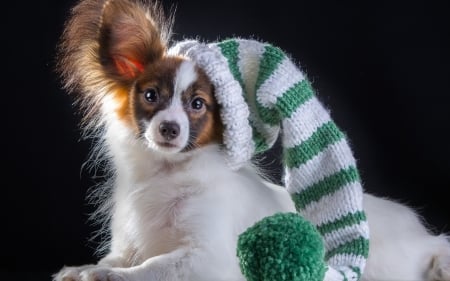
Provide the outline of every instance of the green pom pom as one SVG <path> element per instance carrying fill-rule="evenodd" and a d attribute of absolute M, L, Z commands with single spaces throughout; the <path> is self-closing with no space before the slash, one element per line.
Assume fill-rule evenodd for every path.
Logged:
<path fill-rule="evenodd" d="M 280 281 L 284 280 L 289 281 L 323 281 L 326 268 L 324 257 L 325 252 L 321 236 L 313 225 L 295 213 L 279 213 L 272 216 L 262 219 L 239 236 L 237 253 L 240 263 L 241 271 L 248 281 L 271 281 L 275 280 Z"/>

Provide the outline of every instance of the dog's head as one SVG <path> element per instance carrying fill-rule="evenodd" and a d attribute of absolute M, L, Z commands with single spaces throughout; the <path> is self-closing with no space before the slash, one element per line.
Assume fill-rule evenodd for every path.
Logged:
<path fill-rule="evenodd" d="M 142 139 L 149 148 L 164 153 L 186 152 L 208 144 L 222 142 L 222 126 L 219 114 L 219 109 L 214 96 L 214 88 L 205 73 L 190 60 L 181 56 L 172 56 L 167 53 L 167 44 L 172 20 L 164 18 L 161 7 L 132 0 L 86 0 L 79 3 L 73 10 L 71 18 L 67 24 L 61 44 L 59 68 L 68 89 L 84 93 L 80 97 L 85 106 L 88 119 L 96 119 L 88 113 L 100 112 L 102 116 L 121 122 L 131 129 L 138 139 Z"/>
<path fill-rule="evenodd" d="M 215 100 L 212 85 L 206 76 L 192 61 L 175 57 L 162 57 L 161 59 L 147 66 L 136 82 L 132 90 L 130 102 L 130 110 L 132 114 L 132 119 L 138 130 L 139 134 L 143 136 L 151 148 L 158 151 L 173 152 L 184 152 L 213 142 L 217 142 L 221 140 L 220 118 L 218 114 L 218 106 Z"/>

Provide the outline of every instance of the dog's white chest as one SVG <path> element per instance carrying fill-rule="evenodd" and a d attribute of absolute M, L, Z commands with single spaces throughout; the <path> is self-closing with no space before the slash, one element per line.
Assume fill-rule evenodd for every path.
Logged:
<path fill-rule="evenodd" d="M 141 258 L 145 258 L 158 255 L 172 251 L 182 245 L 183 241 L 189 233 L 189 229 L 191 224 L 191 215 L 195 199 L 199 194 L 198 188 L 194 185 L 172 180 L 167 180 L 164 183 L 156 181 L 145 186 L 139 187 L 137 191 L 130 196 L 128 202 L 124 207 L 120 220 L 125 221 L 121 224 L 126 226 L 127 235 Z"/>

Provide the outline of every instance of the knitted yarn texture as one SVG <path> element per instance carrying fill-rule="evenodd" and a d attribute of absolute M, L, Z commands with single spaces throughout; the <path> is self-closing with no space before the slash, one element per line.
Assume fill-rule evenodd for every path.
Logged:
<path fill-rule="evenodd" d="M 311 223 L 295 213 L 278 213 L 271 216 L 266 217 L 257 222 L 241 234 L 239 236 L 237 248 L 237 255 L 239 259 L 241 271 L 248 281 L 322 281 L 326 270 L 322 237 Z"/>
<path fill-rule="evenodd" d="M 192 41 L 184 41 L 177 44 L 168 51 L 172 54 L 184 55 L 196 62 L 206 73 L 215 87 L 217 101 L 222 106 L 221 115 L 225 127 L 224 144 L 230 167 L 236 170 L 255 155 L 272 147 L 281 132 L 283 152 L 284 182 L 288 191 L 291 195 L 299 214 L 314 224 L 323 237 L 325 248 L 325 257 L 328 267 L 323 280 L 358 280 L 362 274 L 368 254 L 369 229 L 362 205 L 362 188 L 355 160 L 345 135 L 332 120 L 329 113 L 317 98 L 311 85 L 302 72 L 282 50 L 269 44 L 253 40 L 232 39 L 209 44 Z"/>

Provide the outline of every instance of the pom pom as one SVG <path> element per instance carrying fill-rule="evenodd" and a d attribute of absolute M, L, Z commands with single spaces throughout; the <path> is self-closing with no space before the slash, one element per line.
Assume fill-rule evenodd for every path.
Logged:
<path fill-rule="evenodd" d="M 275 280 L 280 281 L 323 281 L 326 268 L 324 257 L 325 252 L 322 238 L 314 226 L 297 214 L 293 213 L 279 213 L 272 216 L 267 217 L 258 222 L 239 236 L 237 254 L 240 263 L 241 271 L 248 281 L 271 281 Z"/>

